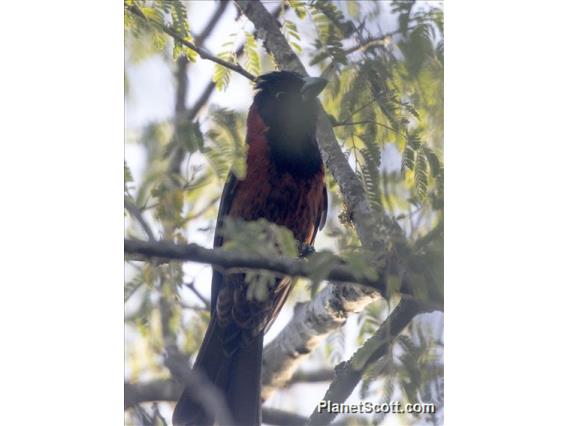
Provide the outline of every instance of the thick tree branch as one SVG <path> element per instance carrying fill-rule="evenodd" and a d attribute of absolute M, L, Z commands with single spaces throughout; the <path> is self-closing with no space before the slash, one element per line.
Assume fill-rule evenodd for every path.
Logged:
<path fill-rule="evenodd" d="M 124 382 L 124 395 L 125 393 L 124 406 L 125 410 L 133 407 L 141 403 L 161 401 L 166 402 L 176 402 L 184 388 L 182 384 L 170 379 L 139 383 Z M 269 407 L 262 407 L 262 416 L 263 424 L 282 426 L 305 425 L 309 419 L 306 417 L 286 411 Z M 345 421 L 333 423 L 333 426 L 345 426 L 348 424 L 356 424 Z"/>
<path fill-rule="evenodd" d="M 169 35 L 181 44 L 194 51 L 203 59 L 209 60 L 232 70 L 240 74 L 253 82 L 256 77 L 244 69 L 240 64 L 229 62 L 217 57 L 206 50 L 188 41 L 174 30 L 151 17 L 146 16 L 137 6 L 126 6 L 127 9 L 130 13 L 138 18 L 150 23 L 160 30 Z"/>
<path fill-rule="evenodd" d="M 233 251 L 226 251 L 222 249 L 207 249 L 195 244 L 179 245 L 166 241 L 154 242 L 156 243 L 125 239 L 124 244 L 125 253 L 129 255 L 136 255 L 142 258 L 179 260 L 210 264 L 225 270 L 244 269 L 257 269 L 269 271 L 282 275 L 287 275 L 297 277 L 310 277 L 313 272 L 309 259 L 305 260 L 287 258 L 282 256 L 276 257 Z M 384 291 L 384 282 L 379 279 L 373 279 L 353 273 L 348 267 L 336 263 L 323 278 L 343 283 L 359 283 L 379 291 Z"/>
<path fill-rule="evenodd" d="M 349 316 L 360 312 L 368 305 L 380 298 L 379 293 L 372 289 L 357 285 L 329 285 L 325 287 L 308 303 L 301 303 L 296 305 L 292 319 L 273 341 L 268 344 L 263 350 L 262 391 L 263 400 L 268 399 L 274 391 L 285 386 L 292 378 L 294 373 L 298 367 L 321 342 L 331 333 L 344 325 Z"/>
<path fill-rule="evenodd" d="M 353 356 L 348 362 L 340 364 L 336 367 L 336 377 L 332 382 L 323 399 L 332 403 L 342 403 L 348 398 L 361 379 L 366 368 L 386 354 L 390 346 L 398 335 L 412 320 L 418 314 L 422 312 L 421 307 L 415 300 L 403 298 L 395 309 L 383 323 L 378 330 Z M 338 414 L 325 411 L 318 412 L 316 408 L 310 418 L 308 425 L 328 425 Z"/>
<path fill-rule="evenodd" d="M 124 382 L 124 408 L 125 410 L 133 406 L 144 402 L 163 401 L 177 401 L 182 392 L 184 387 L 183 383 L 168 379 L 161 380 L 155 380 L 143 383 L 136 383 Z"/>
<path fill-rule="evenodd" d="M 128 409 L 140 403 L 157 401 L 174 402 L 178 399 L 182 392 L 184 387 L 182 383 L 170 379 L 158 380 L 142 383 L 134 383 L 124 382 L 124 410 Z M 292 413 L 277 409 L 264 407 L 262 410 L 263 423 L 274 425 L 305 425 L 309 418 Z"/>
<path fill-rule="evenodd" d="M 331 369 L 319 369 L 321 370 L 309 371 L 299 371 L 294 374 L 288 384 L 289 385 L 297 383 L 314 383 L 330 381 L 335 377 L 335 372 Z"/>

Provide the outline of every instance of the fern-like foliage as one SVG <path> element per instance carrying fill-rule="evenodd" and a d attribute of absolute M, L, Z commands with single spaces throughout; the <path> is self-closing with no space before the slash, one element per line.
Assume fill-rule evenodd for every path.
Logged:
<path fill-rule="evenodd" d="M 412 8 L 413 8 L 416 2 L 415 0 L 395 0 L 391 2 L 391 9 L 392 13 L 398 15 L 399 28 L 403 34 L 406 34 L 408 30 Z"/>
<path fill-rule="evenodd" d="M 231 169 L 237 177 L 242 178 L 246 175 L 246 164 L 245 160 L 246 148 L 243 135 L 238 131 L 244 127 L 244 116 L 237 114 L 233 111 L 220 108 L 216 108 L 211 110 L 211 117 L 215 126 L 207 132 L 207 137 L 211 145 L 207 146 L 204 151 L 217 177 L 224 180 Z"/>
<path fill-rule="evenodd" d="M 219 64 L 215 64 L 214 73 L 212 79 L 215 84 L 216 88 L 221 91 L 225 90 L 229 83 L 230 82 L 231 70 Z M 222 44 L 222 51 L 218 55 L 218 57 L 228 62 L 236 63 L 236 55 L 234 49 L 235 45 L 236 33 L 231 33 L 228 40 Z"/>
<path fill-rule="evenodd" d="M 155 7 L 162 10 L 168 14 L 171 22 L 170 27 L 187 42 L 192 42 L 193 38 L 190 32 L 190 28 L 187 16 L 187 10 L 183 1 L 179 0 L 156 0 Z M 176 39 L 174 39 L 173 58 L 175 59 L 183 55 L 193 62 L 196 60 L 197 56 L 196 52 L 188 48 Z"/>
<path fill-rule="evenodd" d="M 253 35 L 253 34 L 246 32 L 245 34 L 246 40 L 244 45 L 245 63 L 245 69 L 254 75 L 260 74 L 261 65 L 260 62 L 260 56 L 258 52 L 257 42 Z"/>
<path fill-rule="evenodd" d="M 287 0 L 287 1 L 290 6 L 294 11 L 297 17 L 301 19 L 304 19 L 307 13 L 306 8 L 306 2 L 303 0 Z"/>
<path fill-rule="evenodd" d="M 301 40 L 296 24 L 292 20 L 285 19 L 282 25 L 281 30 L 285 37 L 288 42 L 296 52 L 296 53 L 300 54 L 302 53 L 302 49 L 299 43 Z"/>
<path fill-rule="evenodd" d="M 333 62 L 345 65 L 347 64 L 347 56 L 343 47 L 342 40 L 353 32 L 353 27 L 351 23 L 347 21 L 341 11 L 331 2 L 317 0 L 309 3 L 308 9 L 310 12 L 318 34 L 318 38 L 314 42 L 314 47 L 318 53 L 314 56 L 310 62 L 312 65 L 320 62 L 324 59 L 329 59 Z"/>

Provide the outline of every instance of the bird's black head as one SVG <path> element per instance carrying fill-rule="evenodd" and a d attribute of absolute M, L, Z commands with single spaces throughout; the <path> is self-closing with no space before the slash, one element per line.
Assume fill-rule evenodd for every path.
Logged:
<path fill-rule="evenodd" d="M 318 109 L 317 96 L 323 89 L 327 83 L 326 79 L 315 77 L 303 77 L 298 73 L 286 71 L 277 71 L 257 77 L 256 85 L 257 91 L 254 102 L 263 121 L 268 128 L 267 137 L 275 162 L 286 169 L 299 167 L 307 173 L 311 173 L 316 167 L 319 169 L 321 161 L 315 138 L 315 129 Z"/>

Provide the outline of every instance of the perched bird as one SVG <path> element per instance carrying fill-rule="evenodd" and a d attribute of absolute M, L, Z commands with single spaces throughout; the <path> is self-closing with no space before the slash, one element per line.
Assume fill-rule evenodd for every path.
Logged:
<path fill-rule="evenodd" d="M 277 71 L 257 77 L 255 87 L 257 91 L 248 114 L 246 142 L 248 146 L 246 176 L 241 180 L 231 173 L 226 182 L 221 199 L 214 241 L 215 248 L 223 245 L 223 238 L 219 231 L 225 217 L 253 221 L 263 218 L 275 224 L 288 228 L 300 244 L 312 246 L 318 229 L 322 228 L 326 220 L 327 202 L 323 163 L 316 143 L 317 96 L 328 82 L 324 78 L 310 77 L 305 78 L 295 72 Z M 194 368 L 199 370 L 220 390 L 238 426 L 260 426 L 260 399 L 263 335 L 279 313 L 291 289 L 292 279 L 279 277 L 269 288 L 269 296 L 265 301 L 249 300 L 243 273 L 226 275 L 214 270 L 211 291 L 211 319 L 196 360 Z M 199 390 L 185 388 L 175 408 L 173 418 L 174 425 L 211 425 L 214 421 L 190 396 Z"/>

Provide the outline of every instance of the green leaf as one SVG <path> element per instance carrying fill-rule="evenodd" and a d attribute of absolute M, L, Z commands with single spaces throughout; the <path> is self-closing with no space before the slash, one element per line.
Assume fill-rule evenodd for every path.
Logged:
<path fill-rule="evenodd" d="M 283 24 L 281 28 L 283 34 L 288 42 L 299 55 L 302 51 L 302 47 L 297 43 L 301 40 L 296 24 L 289 20 L 284 20 Z"/>
<path fill-rule="evenodd" d="M 124 192 L 127 196 L 130 190 L 129 185 L 130 183 L 134 182 L 134 180 L 131 171 L 125 160 L 124 165 Z"/>
<path fill-rule="evenodd" d="M 222 65 L 216 64 L 215 67 L 213 77 L 212 79 L 215 84 L 216 89 L 220 91 L 224 91 L 228 85 L 230 80 L 230 70 Z"/>
<path fill-rule="evenodd" d="M 360 8 L 358 2 L 355 0 L 348 0 L 347 5 L 347 10 L 350 16 L 354 18 L 360 17 L 359 16 L 360 12 Z"/>
<path fill-rule="evenodd" d="M 423 150 L 420 150 L 417 154 L 417 158 L 415 170 L 415 185 L 418 198 L 422 201 L 425 197 L 427 193 L 428 185 L 428 165 L 426 156 Z"/>
<path fill-rule="evenodd" d="M 299 0 L 288 0 L 288 2 L 294 11 L 297 16 L 301 19 L 305 19 L 303 18 L 305 17 L 307 12 L 306 11 L 305 1 Z"/>
<path fill-rule="evenodd" d="M 216 88 L 220 91 L 224 91 L 229 83 L 231 74 L 231 70 L 219 64 L 216 64 L 214 70 L 213 78 L 212 79 L 215 84 Z M 234 51 L 234 47 L 235 39 L 237 34 L 232 32 L 229 36 L 229 40 L 222 45 L 223 49 L 218 55 L 219 58 L 232 63 L 236 63 L 236 56 Z"/>
<path fill-rule="evenodd" d="M 245 32 L 246 40 L 244 46 L 244 51 L 246 59 L 245 62 L 245 69 L 254 75 L 260 74 L 260 57 L 258 53 L 257 47 L 257 43 L 254 37 L 251 33 Z"/>

